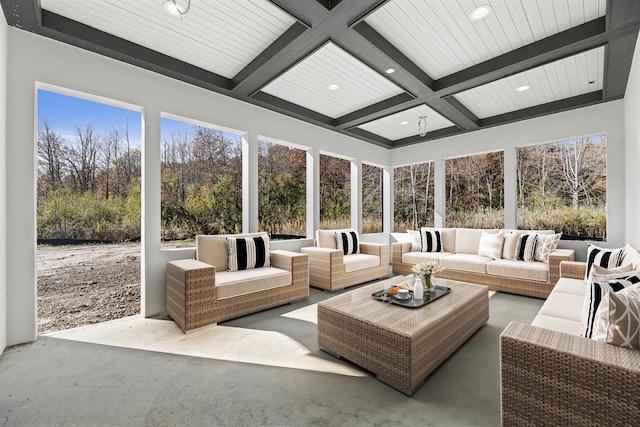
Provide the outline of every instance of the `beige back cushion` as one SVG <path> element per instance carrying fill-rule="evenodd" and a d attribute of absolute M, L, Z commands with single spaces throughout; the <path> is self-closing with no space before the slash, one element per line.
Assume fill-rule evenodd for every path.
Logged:
<path fill-rule="evenodd" d="M 226 240 L 226 236 L 233 237 L 254 237 L 263 235 L 267 235 L 267 233 L 262 232 L 260 233 L 234 234 L 224 235 L 200 235 L 196 236 L 196 259 L 202 262 L 215 266 L 216 271 L 226 271 L 228 267 L 228 252 Z"/>
<path fill-rule="evenodd" d="M 335 236 L 336 231 L 351 231 L 354 229 L 350 228 L 348 229 L 344 229 L 322 230 L 316 230 L 316 243 L 318 247 L 332 249 L 337 249 L 336 238 L 336 234 Z"/>
<path fill-rule="evenodd" d="M 480 229 L 458 228 L 457 227 L 455 235 L 455 253 L 473 254 L 477 255 L 481 238 L 483 231 L 490 233 L 497 233 L 498 229 L 492 229 L 486 230 Z"/>

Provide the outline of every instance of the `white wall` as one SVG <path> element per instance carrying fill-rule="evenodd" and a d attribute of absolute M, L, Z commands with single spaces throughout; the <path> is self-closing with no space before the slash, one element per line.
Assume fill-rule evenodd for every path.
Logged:
<path fill-rule="evenodd" d="M 625 181 L 627 189 L 625 211 L 626 237 L 635 247 L 640 247 L 640 194 L 638 190 L 640 186 L 640 175 L 638 169 L 640 161 L 640 41 L 636 44 L 633 62 L 626 90 L 624 102 L 624 113 L 626 126 L 625 169 Z"/>
<path fill-rule="evenodd" d="M 7 285 L 6 262 L 6 255 L 8 247 L 6 232 L 7 228 L 6 213 L 7 204 L 6 201 L 7 172 L 6 161 L 6 109 L 7 99 L 6 95 L 7 85 L 7 25 L 4 16 L 0 21 L 0 355 L 7 345 Z"/>
<path fill-rule="evenodd" d="M 381 165 L 389 165 L 389 151 L 283 115 L 224 96 L 11 27 L 8 31 L 9 54 L 8 73 L 9 86 L 7 99 L 11 100 L 11 108 L 7 113 L 7 156 L 12 160 L 6 169 L 12 185 L 7 194 L 7 241 L 11 243 L 11 250 L 7 255 L 8 345 L 30 341 L 36 338 L 36 290 L 35 149 L 36 88 L 57 86 L 92 95 L 98 101 L 113 100 L 143 111 L 143 147 L 142 314 L 148 316 L 165 312 L 164 283 L 166 260 L 190 256 L 190 251 L 161 251 L 160 243 L 160 113 L 164 112 L 244 132 L 249 146 L 257 146 L 258 135 L 281 141 L 296 143 L 310 147 L 313 155 L 320 151 Z M 249 188 L 250 209 L 244 231 L 257 231 L 257 189 Z M 248 183 L 257 182 L 257 170 L 249 168 Z"/>
<path fill-rule="evenodd" d="M 516 200 L 515 153 L 516 147 L 555 141 L 571 137 L 607 133 L 607 237 L 607 242 L 599 242 L 598 245 L 609 247 L 624 246 L 626 241 L 625 232 L 625 135 L 624 102 L 620 100 L 579 109 L 474 132 L 391 151 L 391 164 L 395 166 L 432 160 L 436 161 L 436 175 L 438 175 L 438 165 L 443 165 L 444 159 L 477 153 L 505 150 L 505 228 L 516 228 Z M 561 241 L 560 247 L 576 249 L 576 259 L 583 260 L 586 256 L 587 242 Z M 444 195 L 436 198 L 436 214 L 444 215 Z M 637 186 L 637 181 L 629 190 L 634 191 Z M 637 168 L 630 168 L 632 174 Z M 636 114 L 636 127 L 638 121 Z"/>

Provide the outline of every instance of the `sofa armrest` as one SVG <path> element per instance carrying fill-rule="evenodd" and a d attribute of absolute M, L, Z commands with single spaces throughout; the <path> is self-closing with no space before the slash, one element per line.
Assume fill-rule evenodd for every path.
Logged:
<path fill-rule="evenodd" d="M 580 337 L 515 322 L 511 322 L 500 336 L 501 421 L 504 426 L 525 425 L 640 425 L 640 351 L 615 346 Z"/>
<path fill-rule="evenodd" d="M 292 277 L 292 285 L 297 288 L 306 288 L 306 293 L 305 297 L 308 297 L 309 279 L 309 257 L 305 254 L 282 250 L 270 250 L 271 265 L 274 267 L 289 271 Z"/>
<path fill-rule="evenodd" d="M 209 307 L 216 302 L 215 273 L 215 266 L 193 259 L 182 259 L 167 262 L 166 277 L 166 309 L 168 314 L 182 330 L 183 332 L 215 322 L 211 317 Z"/>
<path fill-rule="evenodd" d="M 384 263 L 388 264 L 389 260 L 389 253 L 388 244 L 366 243 L 361 242 L 359 245 L 359 249 L 361 253 L 366 254 L 375 255 L 381 258 L 381 263 Z"/>
<path fill-rule="evenodd" d="M 555 285 L 560 277 L 560 263 L 564 261 L 571 261 L 575 259 L 575 251 L 572 249 L 556 249 L 549 254 L 549 284 Z"/>
<path fill-rule="evenodd" d="M 566 278 L 579 279 L 581 280 L 584 279 L 586 271 L 586 262 L 566 261 L 562 261 L 560 264 L 560 277 Z"/>

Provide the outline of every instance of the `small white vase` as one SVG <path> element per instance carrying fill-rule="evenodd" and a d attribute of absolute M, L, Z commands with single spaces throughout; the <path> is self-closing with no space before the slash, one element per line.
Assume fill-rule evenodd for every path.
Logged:
<path fill-rule="evenodd" d="M 418 300 L 422 300 L 424 297 L 424 287 L 421 276 L 419 275 L 415 275 L 414 278 L 413 291 L 413 295 L 414 299 Z"/>

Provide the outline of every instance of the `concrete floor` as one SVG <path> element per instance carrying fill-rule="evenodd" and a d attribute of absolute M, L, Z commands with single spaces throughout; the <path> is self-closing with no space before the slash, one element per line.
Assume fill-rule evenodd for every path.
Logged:
<path fill-rule="evenodd" d="M 337 359 L 317 349 L 315 303 L 334 295 L 312 289 L 310 299 L 197 330 L 185 335 L 170 321 L 133 317 L 43 336 L 33 343 L 7 349 L 0 358 L 0 426 L 67 426 L 72 425 L 163 426 L 247 426 L 251 425 L 296 426 L 389 426 L 499 426 L 499 334 L 512 319 L 530 323 L 542 304 L 542 300 L 499 293 L 490 298 L 490 321 L 430 376 L 422 387 L 410 398 L 376 380 L 372 374 L 344 360 Z"/>

